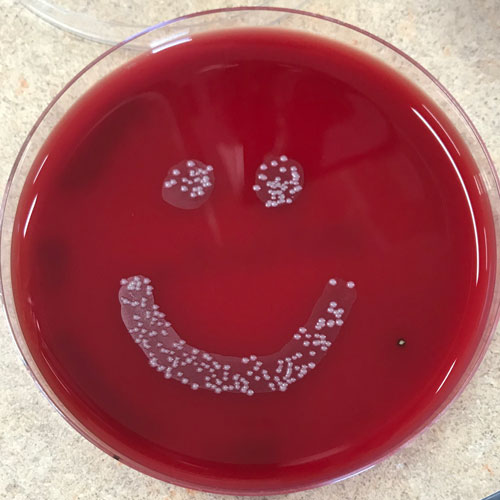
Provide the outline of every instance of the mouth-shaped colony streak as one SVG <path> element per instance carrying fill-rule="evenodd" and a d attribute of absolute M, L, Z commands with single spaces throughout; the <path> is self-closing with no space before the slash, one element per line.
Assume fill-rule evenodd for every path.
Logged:
<path fill-rule="evenodd" d="M 218 394 L 225 392 L 245 394 L 251 396 L 257 393 L 284 391 L 292 384 L 300 380 L 316 367 L 328 351 L 338 334 L 340 329 L 356 298 L 354 282 L 332 279 L 328 281 L 307 322 L 293 333 L 290 340 L 276 353 L 258 356 L 253 354 L 244 357 L 228 356 L 204 351 L 188 344 L 181 338 L 154 302 L 153 287 L 149 279 L 140 275 L 121 280 L 119 294 L 122 319 L 130 334 L 148 358 L 150 366 L 163 373 L 165 378 L 177 380 L 194 390 L 206 389 Z"/>

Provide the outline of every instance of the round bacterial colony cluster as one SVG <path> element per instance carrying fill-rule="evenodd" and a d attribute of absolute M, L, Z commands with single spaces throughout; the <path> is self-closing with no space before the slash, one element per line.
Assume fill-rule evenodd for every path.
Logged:
<path fill-rule="evenodd" d="M 251 396 L 257 393 L 283 391 L 313 370 L 325 355 L 335 339 L 356 297 L 354 282 L 331 279 L 327 283 L 307 322 L 297 330 L 280 350 L 272 354 L 259 356 L 252 354 L 245 357 L 228 356 L 204 351 L 188 344 L 179 335 L 154 301 L 151 279 L 138 275 L 120 281 L 119 299 L 122 319 L 129 333 L 145 354 L 151 367 L 162 373 L 166 379 L 174 379 L 194 389 L 207 389 L 217 394 L 226 393 L 239 393 Z"/>
<path fill-rule="evenodd" d="M 170 169 L 163 183 L 162 190 L 162 196 L 165 201 L 178 208 L 189 209 L 194 209 L 198 208 L 206 202 L 210 196 L 213 189 L 215 180 L 214 176 L 213 167 L 198 160 L 188 160 L 179 163 Z"/>
<path fill-rule="evenodd" d="M 263 202 L 266 207 L 270 208 L 292 203 L 303 187 L 303 170 L 301 166 L 298 162 L 291 160 L 285 155 L 281 155 L 276 159 L 271 159 L 261 164 L 256 173 L 253 189 L 256 193 L 258 198 Z"/>

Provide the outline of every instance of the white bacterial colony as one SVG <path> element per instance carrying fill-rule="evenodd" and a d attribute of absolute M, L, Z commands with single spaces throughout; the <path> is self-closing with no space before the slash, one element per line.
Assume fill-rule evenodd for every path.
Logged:
<path fill-rule="evenodd" d="M 162 185 L 162 198 L 170 204 L 178 208 L 187 209 L 194 209 L 198 208 L 206 202 L 213 190 L 215 181 L 213 167 L 198 160 L 189 160 L 181 162 L 170 169 Z"/>
<path fill-rule="evenodd" d="M 264 203 L 265 207 L 273 208 L 293 203 L 293 202 L 303 188 L 304 180 L 303 170 L 300 164 L 284 155 L 274 158 L 269 158 L 258 167 L 255 177 L 255 181 L 253 188 L 258 198 Z"/>
<path fill-rule="evenodd" d="M 299 381 L 316 368 L 334 342 L 356 298 L 355 283 L 332 278 L 328 281 L 307 322 L 293 333 L 289 341 L 276 353 L 265 355 L 250 354 L 244 357 L 228 356 L 204 351 L 188 344 L 179 335 L 154 300 L 153 289 L 150 279 L 140 275 L 120 280 L 119 298 L 122 320 L 132 338 L 143 351 L 151 367 L 161 373 L 167 379 L 173 379 L 195 390 L 209 390 L 216 394 L 237 393 L 249 396 L 259 393 L 286 391 L 289 386 Z"/>

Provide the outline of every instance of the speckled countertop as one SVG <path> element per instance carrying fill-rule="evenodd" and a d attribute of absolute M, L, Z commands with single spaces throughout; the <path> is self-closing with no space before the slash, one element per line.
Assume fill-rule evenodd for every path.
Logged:
<path fill-rule="evenodd" d="M 23 365 L 8 331 L 7 323 L 2 311 L 0 318 L 0 497 L 11 500 L 40 499 L 88 500 L 145 499 L 172 500 L 207 500 L 221 497 L 171 486 L 142 475 L 105 455 L 70 428 L 38 390 Z M 495 162 L 500 166 L 500 0 L 388 0 L 384 1 L 350 0 L 321 1 L 311 0 L 304 6 L 309 10 L 336 17 L 364 28 L 392 42 L 423 64 L 449 89 L 469 114 L 482 135 Z M 496 335 L 479 370 L 465 391 L 438 422 L 394 456 L 369 471 L 343 482 L 310 491 L 275 498 L 291 500 L 375 499 L 478 500 L 500 489 L 500 336 Z M 0 186 L 2 191 L 17 152 L 30 128 L 49 101 L 68 79 L 103 50 L 103 46 L 77 38 L 46 23 L 13 0 L 0 0 Z M 206 0 L 205 8 L 219 6 L 218 0 Z"/>

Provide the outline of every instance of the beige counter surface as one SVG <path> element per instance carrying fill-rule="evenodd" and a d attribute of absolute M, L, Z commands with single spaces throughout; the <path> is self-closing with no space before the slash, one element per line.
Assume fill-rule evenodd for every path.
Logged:
<path fill-rule="evenodd" d="M 107 456 L 84 439 L 66 423 L 38 390 L 23 364 L 10 335 L 4 313 L 0 312 L 0 498 L 12 500 L 115 500 L 119 499 L 206 500 L 222 497 L 171 486 L 142 475 Z M 438 422 L 399 452 L 374 468 L 346 481 L 306 492 L 274 497 L 289 500 L 349 500 L 353 499 L 374 500 L 478 500 L 500 489 L 500 337 L 497 333 L 479 370 L 467 388 Z M 336 17 L 364 28 L 388 40 L 422 63 L 447 87 L 467 111 L 483 137 L 495 162 L 500 165 L 500 0 L 389 0 L 385 1 L 337 0 L 331 2 L 310 0 L 305 6 L 309 10 Z M 40 113 L 66 81 L 105 49 L 100 44 L 83 40 L 47 24 L 13 0 L 0 0 L 0 187 L 2 192 L 9 172 L 23 140 Z M 206 8 L 218 6 L 217 0 L 206 0 Z"/>

